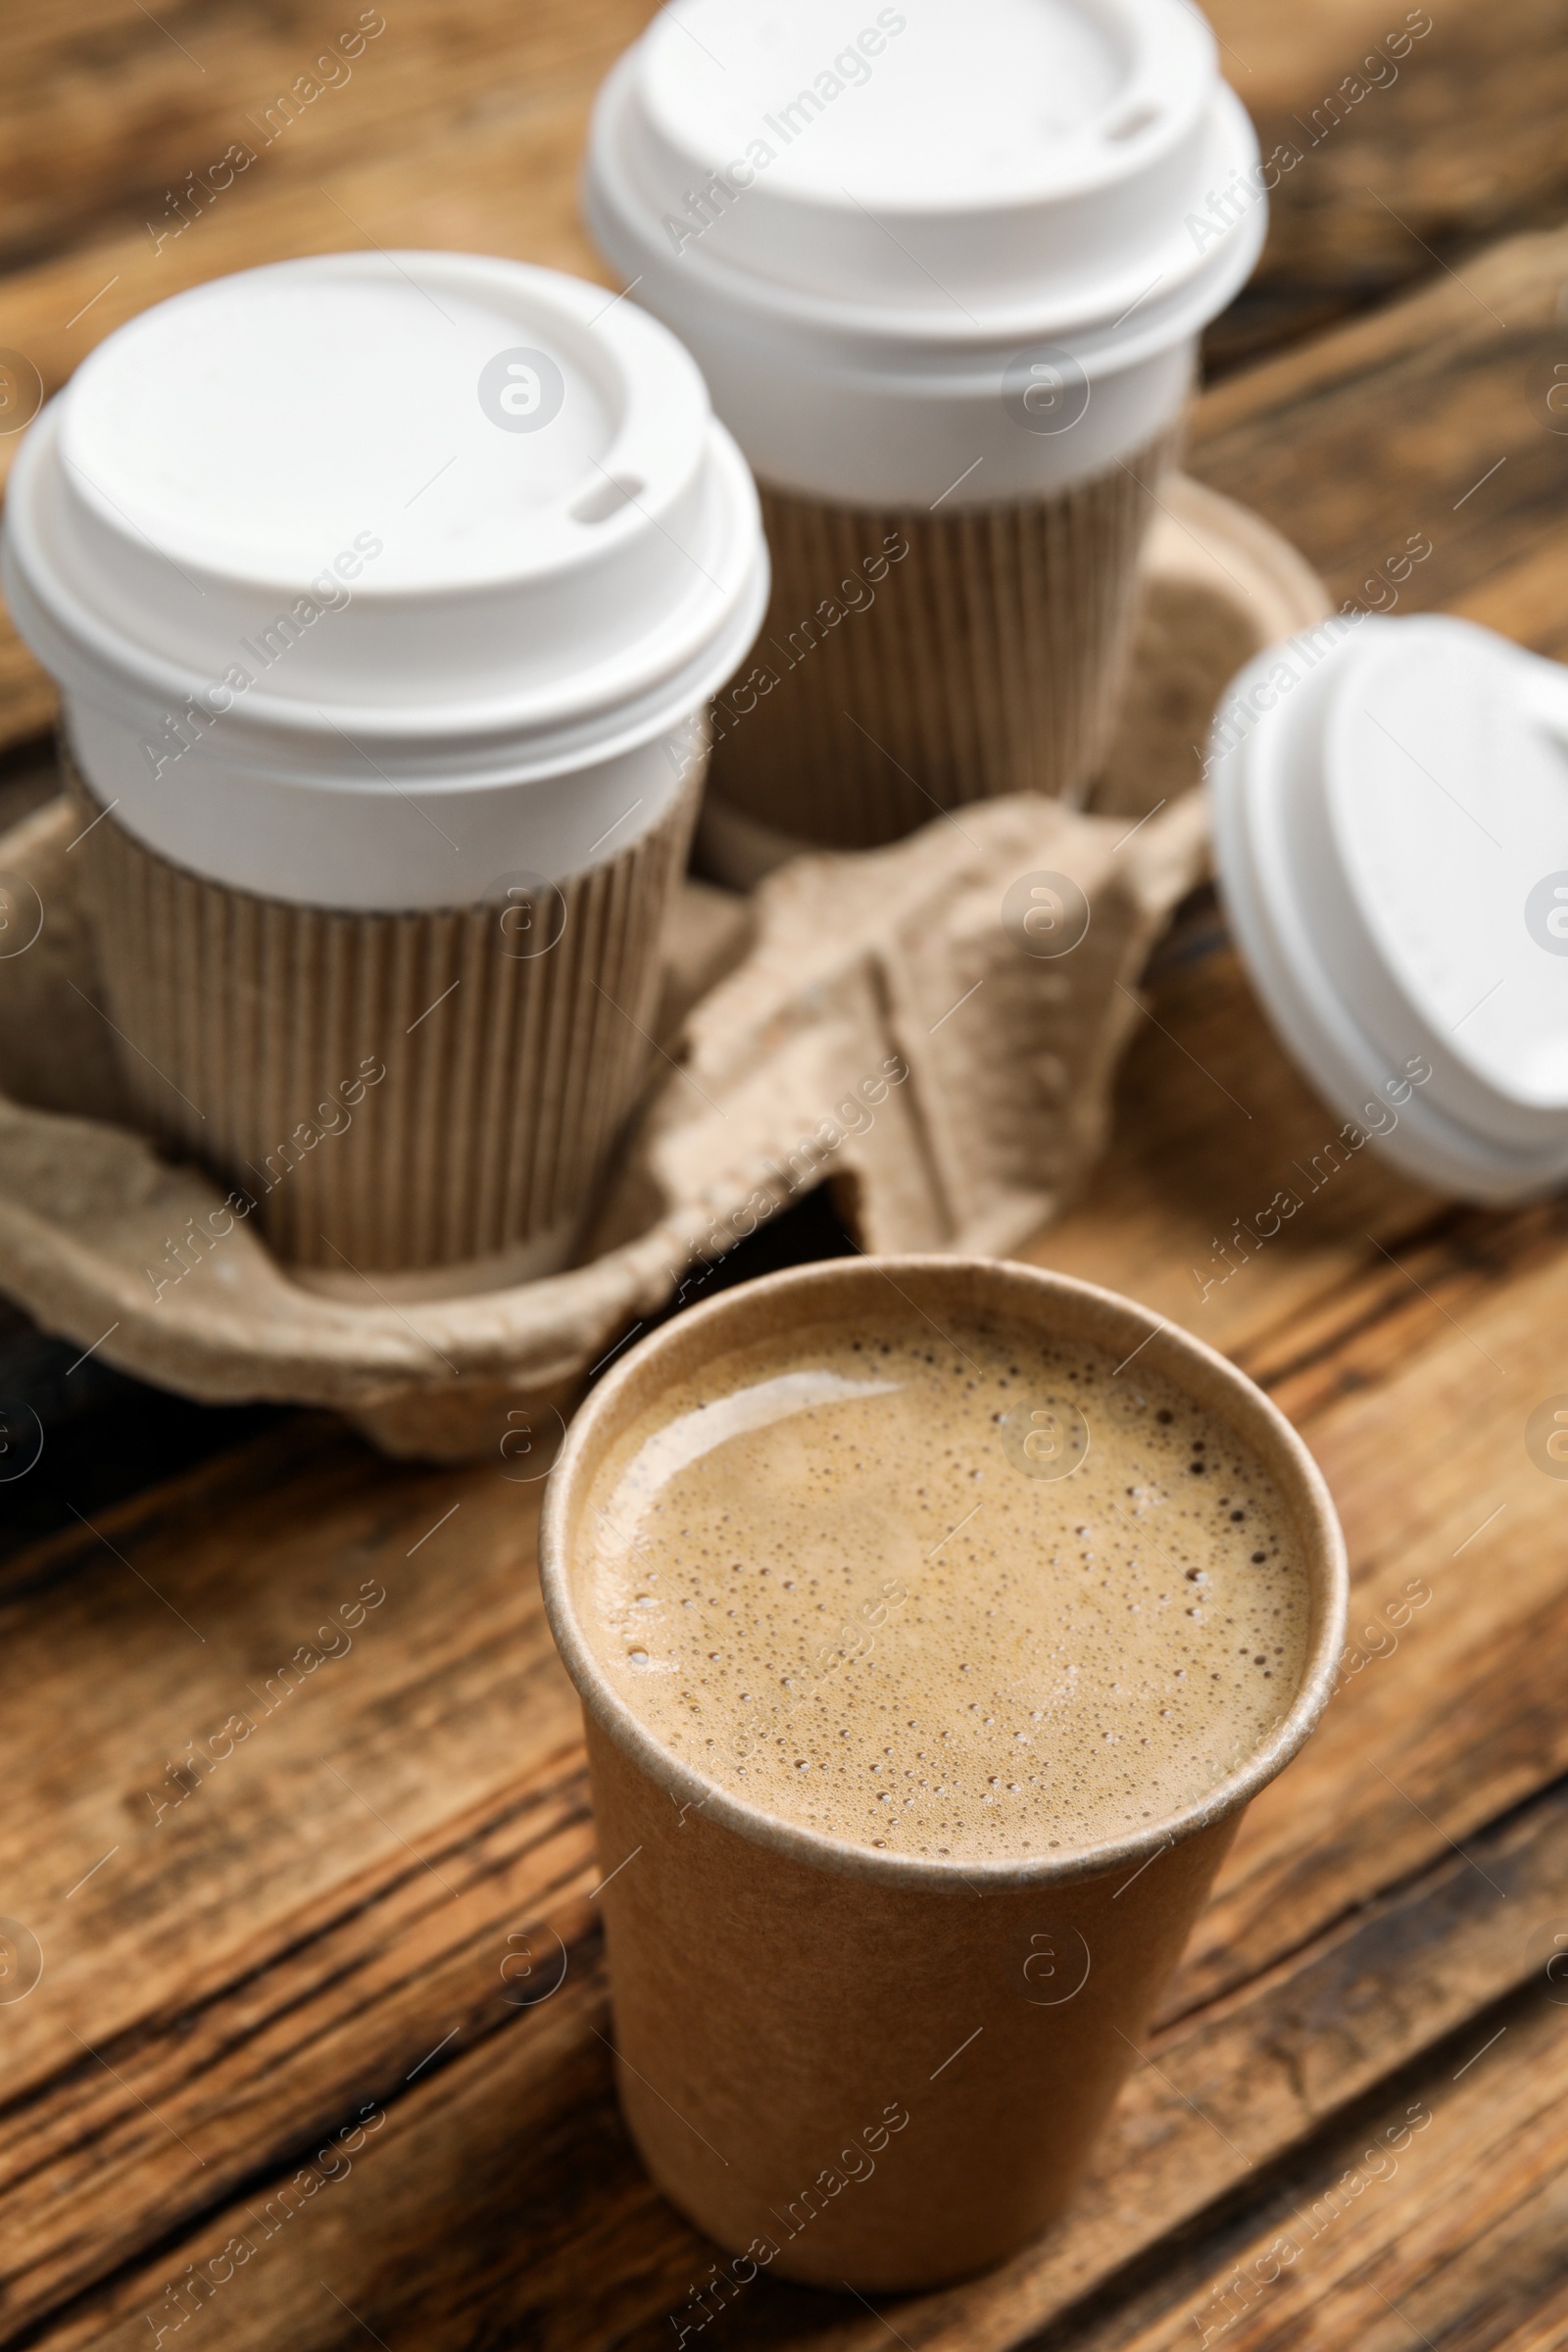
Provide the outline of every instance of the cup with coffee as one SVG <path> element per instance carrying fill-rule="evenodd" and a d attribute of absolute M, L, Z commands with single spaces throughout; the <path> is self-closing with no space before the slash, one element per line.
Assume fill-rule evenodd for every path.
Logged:
<path fill-rule="evenodd" d="M 1137 557 L 1193 379 L 1200 333 L 1247 277 L 1261 246 L 1270 179 L 1243 107 L 1220 79 L 1214 38 L 1188 0 L 931 1 L 917 9 L 853 0 L 689 0 L 662 11 L 606 80 L 593 120 L 584 194 L 590 229 L 634 295 L 686 340 L 760 480 L 773 563 L 773 600 L 749 670 L 714 708 L 716 746 L 702 838 L 710 865 L 739 879 L 801 841 L 854 849 L 890 841 L 968 800 L 1024 790 L 1081 799 L 1105 749 L 1127 648 Z"/>
<path fill-rule="evenodd" d="M 831 1262 L 743 1285 L 664 1326 L 619 1362 L 577 1415 L 547 1494 L 541 1551 L 546 1607 L 586 1714 L 623 2112 L 655 2180 L 721 2247 L 782 2277 L 888 2290 L 940 2283 L 1001 2261 L 1062 2210 L 1247 1804 L 1305 1740 L 1333 1686 L 1347 1603 L 1344 1544 L 1319 1471 L 1280 1412 L 1223 1358 L 1143 1308 L 1078 1281 L 1008 1262 L 924 1257 Z"/>
<path fill-rule="evenodd" d="M 384 1272 L 445 1288 L 548 1274 L 564 1263 L 651 1056 L 662 923 L 682 869 L 706 753 L 705 704 L 748 650 L 766 599 L 766 566 L 754 485 L 689 357 L 657 320 L 583 281 L 501 259 L 416 252 L 337 255 L 260 268 L 172 297 L 111 334 L 29 429 L 7 496 L 2 579 L 20 632 L 63 688 L 63 749 L 83 808 L 80 840 L 110 1025 L 142 1123 L 212 1168 L 301 1277 L 357 1296 Z"/>

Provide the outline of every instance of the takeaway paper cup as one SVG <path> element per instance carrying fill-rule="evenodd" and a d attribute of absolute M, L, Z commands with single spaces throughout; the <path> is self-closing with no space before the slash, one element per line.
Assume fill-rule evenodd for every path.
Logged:
<path fill-rule="evenodd" d="M 587 1726 L 622 2107 L 658 2184 L 730 2255 L 783 2276 L 871 2289 L 939 2284 L 1002 2260 L 1054 2217 L 1070 2193 L 1248 1801 L 1296 1754 L 1328 1698 L 1337 1668 L 1346 1602 L 1346 1554 L 1330 1498 L 1304 1446 L 1261 1392 L 1213 1351 L 1132 1302 L 1063 1276 L 1001 1262 L 923 1256 L 801 1268 L 742 1287 L 678 1318 L 625 1355 L 577 1415 L 548 1488 L 540 1541 L 545 1600 L 558 1645 L 582 1698 Z M 594 1548 L 582 1532 L 596 1473 L 619 1439 L 663 1396 L 735 1348 L 841 1318 L 870 1348 L 880 1333 L 952 1329 L 954 1317 L 988 1312 L 1000 1321 L 1096 1342 L 1119 1362 L 1134 1353 L 1228 1428 L 1267 1471 L 1295 1520 L 1312 1606 L 1301 1680 L 1278 1727 L 1180 1813 L 1097 1844 L 990 1861 L 900 1854 L 779 1818 L 658 1741 L 610 1678 L 584 1626 Z M 944 2063 L 962 2041 L 965 2066 Z"/>
<path fill-rule="evenodd" d="M 570 277 L 491 258 L 410 252 L 293 261 L 217 281 L 155 307 L 108 338 L 27 434 L 7 500 L 2 578 L 20 631 L 63 687 L 65 740 L 79 791 L 105 991 L 128 1084 L 147 1126 L 216 1168 L 281 1253 L 324 1279 L 463 1265 L 480 1278 L 521 1278 L 562 1264 L 646 1069 L 662 916 L 680 873 L 706 753 L 704 705 L 750 646 L 767 594 L 753 483 L 689 357 L 656 320 Z"/>
<path fill-rule="evenodd" d="M 1262 241 L 1268 176 L 1243 109 L 1220 80 L 1212 35 L 1186 0 L 1057 0 L 1022 11 L 1007 0 L 938 0 L 915 11 L 856 0 L 694 0 L 662 14 L 611 74 L 594 114 L 584 196 L 593 233 L 642 302 L 687 341 L 762 486 L 775 590 L 751 670 L 716 708 L 712 798 L 758 825 L 842 847 L 879 843 L 966 799 L 1023 789 L 1080 797 L 1103 752 L 1127 630 L 1137 549 L 1193 377 L 1199 333 L 1247 277 Z"/>

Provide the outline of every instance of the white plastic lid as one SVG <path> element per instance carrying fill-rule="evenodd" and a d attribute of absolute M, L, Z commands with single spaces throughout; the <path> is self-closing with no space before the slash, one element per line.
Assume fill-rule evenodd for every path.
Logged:
<path fill-rule="evenodd" d="M 73 736 L 113 770 L 88 776 L 133 833 L 202 871 L 288 896 L 313 894 L 325 800 L 333 803 L 379 906 L 424 904 L 426 841 L 391 804 L 403 796 L 544 788 L 665 734 L 699 710 L 747 650 L 765 601 L 766 565 L 754 488 L 689 356 L 658 322 L 596 286 L 500 259 L 410 252 L 291 261 L 218 280 L 154 307 L 105 340 L 27 433 L 7 497 L 3 581 L 22 634 L 66 690 Z M 294 874 L 287 838 L 302 790 L 314 795 L 306 868 Z M 561 793 L 537 790 L 518 811 L 554 799 L 557 862 L 572 863 Z"/>
<path fill-rule="evenodd" d="M 591 227 L 638 297 L 690 340 L 744 449 L 768 478 L 802 470 L 767 394 L 770 373 L 815 392 L 880 376 L 883 404 L 951 398 L 954 372 L 984 377 L 985 397 L 1001 410 L 1005 366 L 1032 344 L 1054 342 L 1089 380 L 1117 374 L 1196 335 L 1248 274 L 1261 243 L 1266 208 L 1251 125 L 1219 75 L 1213 36 L 1189 0 L 686 0 L 664 8 L 606 81 L 592 124 L 585 195 Z M 831 416 L 817 420 L 824 495 L 837 491 Z M 1075 461 L 1092 434 L 1054 449 L 1035 448 L 1037 463 Z M 751 377 L 725 361 L 738 341 L 751 347 Z M 970 498 L 1010 494 L 982 485 Z"/>
<path fill-rule="evenodd" d="M 1238 943 L 1273 1023 L 1321 1093 L 1409 1175 L 1443 1190 L 1493 1202 L 1532 1198 L 1568 1180 L 1568 671 L 1470 623 L 1443 616 L 1341 616 L 1258 657 L 1237 680 L 1216 718 L 1211 770 L 1219 877 Z"/>

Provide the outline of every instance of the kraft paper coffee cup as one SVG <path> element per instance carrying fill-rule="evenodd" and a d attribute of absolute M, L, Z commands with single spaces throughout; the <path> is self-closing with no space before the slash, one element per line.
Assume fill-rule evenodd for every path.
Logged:
<path fill-rule="evenodd" d="M 690 0 L 660 15 L 608 77 L 593 119 L 584 193 L 589 226 L 634 296 L 686 340 L 760 482 L 774 565 L 774 594 L 751 666 L 716 707 L 711 801 L 752 825 L 843 848 L 883 842 L 966 800 L 1021 789 L 1081 798 L 1104 750 L 1128 631 L 1137 553 L 1193 378 L 1200 331 L 1241 286 L 1261 248 L 1270 179 L 1242 106 L 1220 80 L 1213 36 L 1187 0 L 1127 0 L 1113 10 L 1075 0 L 1022 12 L 1003 0 L 939 0 L 915 10 L 856 0 Z M 710 855 L 727 863 L 722 822 Z"/>
<path fill-rule="evenodd" d="M 588 283 L 502 260 L 414 251 L 292 261 L 217 281 L 159 305 L 108 337 L 29 430 L 10 485 L 1 569 L 18 629 L 60 683 L 106 1000 L 126 1080 L 145 1126 L 214 1168 L 283 1256 L 359 1296 L 364 1273 L 465 1267 L 476 1279 L 522 1279 L 564 1263 L 608 1153 L 646 1077 L 663 913 L 681 873 L 707 751 L 705 704 L 749 648 L 766 597 L 766 563 L 753 483 L 689 357 L 659 322 Z"/>
<path fill-rule="evenodd" d="M 1347 1579 L 1343 1541 L 1323 1480 L 1296 1433 L 1259 1390 L 1216 1353 L 1126 1299 L 1062 1276 L 1003 1262 L 923 1256 L 822 1264 L 745 1285 L 676 1319 L 629 1352 L 578 1412 L 547 1492 L 540 1547 L 545 1599 L 556 1641 L 584 1703 L 612 1982 L 620 2099 L 632 2134 L 658 2185 L 729 2255 L 738 2283 L 758 2271 L 871 2290 L 936 2285 L 997 2263 L 1048 2225 L 1065 2205 L 1248 1802 L 1297 1753 L 1331 1692 L 1343 1635 Z M 784 1821 L 709 1779 L 654 1739 L 600 1667 L 581 1620 L 582 1521 L 595 1472 L 619 1436 L 667 1390 L 737 1347 L 839 1318 L 864 1338 L 983 1311 L 1052 1336 L 1078 1336 L 1154 1368 L 1231 1429 L 1267 1471 L 1294 1517 L 1310 1583 L 1311 1616 L 1303 1675 L 1274 1733 L 1185 1810 L 1102 1844 L 999 1861 L 900 1856 Z"/>

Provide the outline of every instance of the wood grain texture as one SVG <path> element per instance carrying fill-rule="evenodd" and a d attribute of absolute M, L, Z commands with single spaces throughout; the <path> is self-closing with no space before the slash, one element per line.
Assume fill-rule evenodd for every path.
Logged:
<path fill-rule="evenodd" d="M 37 1987 L 0 2006 L 0 2343 L 339 2350 L 374 2337 L 396 2352 L 641 2352 L 656 2345 L 865 2348 L 1153 2352 L 1175 2344 L 1520 2352 L 1568 2343 L 1566 2019 L 1541 1980 L 1540 1933 L 1568 1923 L 1568 1739 L 1559 1692 L 1568 1620 L 1568 1485 L 1542 1477 L 1522 1448 L 1528 1410 L 1568 1387 L 1568 1210 L 1460 1211 L 1333 1144 L 1340 1125 L 1291 1070 L 1200 902 L 1167 944 L 1121 1085 L 1114 1147 L 1089 1197 L 1031 1254 L 1134 1293 L 1235 1355 L 1307 1433 L 1344 1512 L 1354 1569 L 1351 1668 L 1308 1750 L 1250 1812 L 1071 2222 L 986 2281 L 877 2308 L 760 2281 L 730 2306 L 695 2300 L 717 2258 L 647 2184 L 615 2113 L 576 1703 L 548 1644 L 533 1570 L 536 1494 L 495 1463 L 447 1472 L 389 1466 L 327 1423 L 302 1419 L 128 1501 L 100 1505 L 83 1465 L 69 1532 L 16 1551 L 0 1574 L 0 1905 L 42 1948 Z M 1195 416 L 1193 468 L 1292 535 L 1346 600 L 1386 607 L 1391 554 L 1430 539 L 1395 609 L 1460 611 L 1545 652 L 1568 656 L 1567 449 L 1545 398 L 1568 349 L 1568 230 L 1470 250 L 1483 232 L 1552 221 L 1565 203 L 1563 0 L 1454 0 L 1384 87 L 1353 103 L 1283 183 L 1262 280 L 1219 346 L 1232 356 L 1421 278 L 1420 290 L 1216 386 Z M 353 69 L 161 248 L 144 223 L 357 13 L 295 0 L 143 11 L 131 0 L 19 1 L 0 29 L 0 162 L 14 269 L 0 289 L 0 344 L 24 351 L 52 389 L 116 322 L 177 287 L 276 256 L 369 243 L 478 246 L 594 273 L 572 184 L 590 92 L 644 0 L 396 4 Z M 1404 13 L 1363 0 L 1215 0 L 1223 53 L 1269 144 L 1316 108 Z M 0 632 L 0 744 L 46 724 L 50 689 Z M 1418 2102 L 1433 2119 L 1386 2165 L 1366 2159 Z M 1255 1216 L 1285 1183 L 1303 1205 L 1264 1246 Z M 1298 2250 L 1268 2279 L 1269 2248 L 1294 2228 Z"/>
<path fill-rule="evenodd" d="M 261 192 L 318 183 L 357 164 L 392 160 L 474 125 L 505 126 L 526 151 L 530 118 L 565 99 L 584 100 L 653 12 L 645 0 L 533 0 L 525 11 L 495 0 L 393 0 L 384 11 L 350 0 L 298 0 L 288 7 L 242 0 L 145 11 L 116 0 L 110 5 L 11 13 L 1 39 L 0 262 L 12 270 L 122 236 L 166 256 L 194 237 L 206 215 Z"/>
<path fill-rule="evenodd" d="M 1550 568 L 1550 525 L 1568 492 L 1568 437 L 1547 402 L 1557 365 L 1568 360 L 1568 230 L 1507 241 L 1414 296 L 1214 388 L 1198 407 L 1190 447 L 1189 469 L 1283 525 L 1342 599 L 1374 610 L 1426 611 L 1487 596 L 1489 623 L 1544 653 L 1559 650 L 1561 587 L 1543 604 L 1542 585 Z M 1402 584 L 1390 579 L 1386 565 L 1415 536 L 1429 538 L 1433 548 Z"/>
<path fill-rule="evenodd" d="M 1534 1986 L 1449 2038 L 1429 2064 L 1408 2069 L 1323 2132 L 1207 2230 L 1146 2272 L 1131 2295 L 1088 2309 L 1051 2338 L 1054 2352 L 1170 2352 L 1222 2344 L 1228 2352 L 1284 2352 L 1344 2342 L 1396 2352 L 1423 2340 L 1471 2352 L 1546 2352 L 1568 2340 L 1568 2139 L 1563 2096 L 1568 2081 L 1568 2013 Z"/>
<path fill-rule="evenodd" d="M 1208 338 L 1211 361 L 1226 368 L 1456 266 L 1490 239 L 1560 221 L 1568 205 L 1568 152 L 1560 128 L 1568 102 L 1568 11 L 1561 0 L 1465 0 L 1428 10 L 1374 0 L 1318 0 L 1314 7 L 1257 6 L 1255 0 L 1215 0 L 1209 9 L 1227 75 L 1252 116 L 1262 153 L 1280 159 L 1264 256 L 1252 282 Z"/>
<path fill-rule="evenodd" d="M 456 2034 L 456 2058 L 515 2026 L 502 1970 L 513 1932 L 576 1945 L 591 1915 L 592 1863 L 571 1699 L 549 1645 L 531 1580 L 532 1495 L 490 1467 L 450 1474 L 395 1470 L 308 1423 L 19 1562 L 5 1656 L 21 1712 L 61 1728 L 31 1758 L 3 1859 L 11 1902 L 44 1946 L 49 1992 L 10 2012 L 13 2098 L 7 2114 L 8 2302 L 19 2323 L 222 2206 L 224 2195 L 296 2170 L 301 2144 L 374 2098 L 401 2119 L 426 2054 Z M 1414 2020 L 1399 2010 L 1385 1961 L 1317 1998 L 1316 2017 L 1362 2021 L 1320 2081 L 1320 2113 L 1523 1974 L 1521 1937 L 1492 1907 L 1514 1850 L 1532 1852 L 1537 1906 L 1568 1874 L 1552 1799 L 1519 1845 L 1472 1840 L 1471 1830 L 1539 1786 L 1562 1740 L 1555 1669 L 1568 1575 L 1559 1488 L 1519 1457 L 1480 1581 L 1459 1563 L 1438 1572 L 1491 1503 L 1496 1421 L 1477 1421 L 1473 1455 L 1451 1460 L 1440 1380 L 1468 1378 L 1469 1342 L 1424 1299 L 1443 1336 L 1393 1347 L 1348 1399 L 1330 1394 L 1302 1417 L 1348 1517 L 1362 1614 L 1373 1623 L 1416 1572 L 1434 1596 L 1407 1614 L 1396 1646 L 1350 1678 L 1304 1756 L 1253 1810 L 1167 2009 L 1167 2030 L 1188 2050 L 1279 1970 L 1297 1986 L 1304 1951 L 1319 1965 L 1387 1887 L 1427 1877 L 1421 1899 L 1460 1905 L 1454 1936 L 1482 1936 L 1479 1980 L 1444 1931 Z M 1079 2228 L 1069 2246 L 1012 2278 L 984 2340 L 1004 2343 L 1148 2242 Z M 1466 1315 L 1481 1345 L 1563 1328 L 1530 1253 Z M 501 2043 L 476 2067 L 465 2126 L 490 2144 L 557 2087 L 500 2066 Z M 1184 2146 L 1150 2213 L 1156 2235 L 1234 2185 Z M 1257 2125 L 1202 2073 L 1185 2085 L 1243 2147 L 1290 2143 L 1290 2119 Z M 631 2201 L 660 2249 L 661 2294 L 694 2244 L 645 2190 Z M 1285 2029 L 1251 2011 L 1226 2063 L 1245 2077 Z M 574 2196 L 593 2199 L 601 2176 L 574 2141 L 556 2154 Z M 469 2262 L 497 2295 L 483 2230 L 436 2263 Z M 1388 1443 L 1416 1394 L 1429 1450 Z M 643 2258 L 621 2244 L 608 2270 L 618 2297 Z M 344 1607 L 383 1590 L 345 1648 Z M 596 2043 L 579 2021 L 574 2067 L 594 2071 Z M 376 2272 L 381 2238 L 369 2224 L 356 2258 Z M 1420 1258 L 1425 1290 L 1440 1300 L 1446 1270 Z M 978 2326 L 973 2299 L 933 2325 Z M 263 2330 L 308 2325 L 267 2305 Z M 550 2294 L 568 2300 L 583 2284 L 567 2267 Z M 594 1957 L 572 1950 L 574 2001 Z M 448 2207 L 437 2197 L 426 2224 L 448 2238 Z M 414 2174 L 444 2167 L 418 2140 Z"/>
<path fill-rule="evenodd" d="M 201 2268 L 237 2235 L 256 2251 L 241 2293 L 220 2297 L 226 2344 L 338 2345 L 353 2332 L 316 2290 L 322 2276 L 381 2334 L 430 2347 L 513 2340 L 600 2348 L 653 2345 L 711 2267 L 711 2255 L 647 2186 L 622 2136 L 604 2061 L 608 2019 L 590 1902 L 578 1898 L 556 1863 L 554 1906 L 514 1886 L 534 1956 L 562 1947 L 559 1989 L 520 2013 L 497 1993 L 498 1926 L 452 1957 L 445 2008 L 434 1969 L 422 2017 L 406 1996 L 429 1967 L 429 1905 L 389 1904 L 317 1951 L 298 1934 L 281 1984 L 306 1995 L 261 2018 L 253 1995 L 168 2017 L 159 2033 L 97 2046 L 169 2135 L 167 2207 L 198 2222 L 181 2255 Z M 1184 2021 L 1153 2043 L 1068 2225 L 983 2282 L 892 2307 L 906 2342 L 974 2352 L 1012 2344 L 1100 2286 L 1177 2227 L 1241 2190 L 1346 2107 L 1447 2040 L 1487 2005 L 1540 1975 L 1526 1928 L 1550 1915 L 1568 1868 L 1568 1801 L 1558 1789 L 1504 1828 L 1317 1941 L 1242 1997 Z M 861 2347 L 876 2334 L 838 2300 L 760 2282 L 711 2329 L 714 2343 Z M 184 2266 L 159 2256 L 87 2297 L 48 2343 L 130 2342 Z M 22 2226 L 73 2220 L 76 2283 L 92 2275 L 80 2256 L 95 2213 L 115 2211 L 120 2180 L 67 2182 L 59 2157 L 15 2201 Z M 363 2165 L 305 2193 L 324 2202 L 286 2230 L 275 2198 L 344 2125 L 369 2110 L 387 2119 Z M 314 2060 L 318 2099 L 283 2140 L 266 2067 L 285 2035 Z M 354 2030 L 340 2022 L 354 1996 L 352 1946 L 385 1991 Z M 79 2134 L 83 2120 L 63 2100 L 32 2120 L 23 2147 L 35 2164 L 46 2120 Z M 407 2261 L 391 2276 L 382 2235 L 390 2215 Z"/>
<path fill-rule="evenodd" d="M 14 271 L 0 289 L 0 332 L 35 366 L 47 394 L 53 392 L 106 333 L 156 302 L 225 273 L 283 258 L 344 250 L 411 246 L 499 253 L 598 277 L 606 276 L 576 217 L 575 177 L 591 93 L 587 88 L 541 99 L 521 124 L 489 119 L 440 132 L 406 154 L 379 150 L 293 182 L 244 174 L 182 232 L 157 250 L 143 229 L 117 231 L 66 256 Z M 0 442 L 0 457 L 9 460 L 10 440 Z"/>

